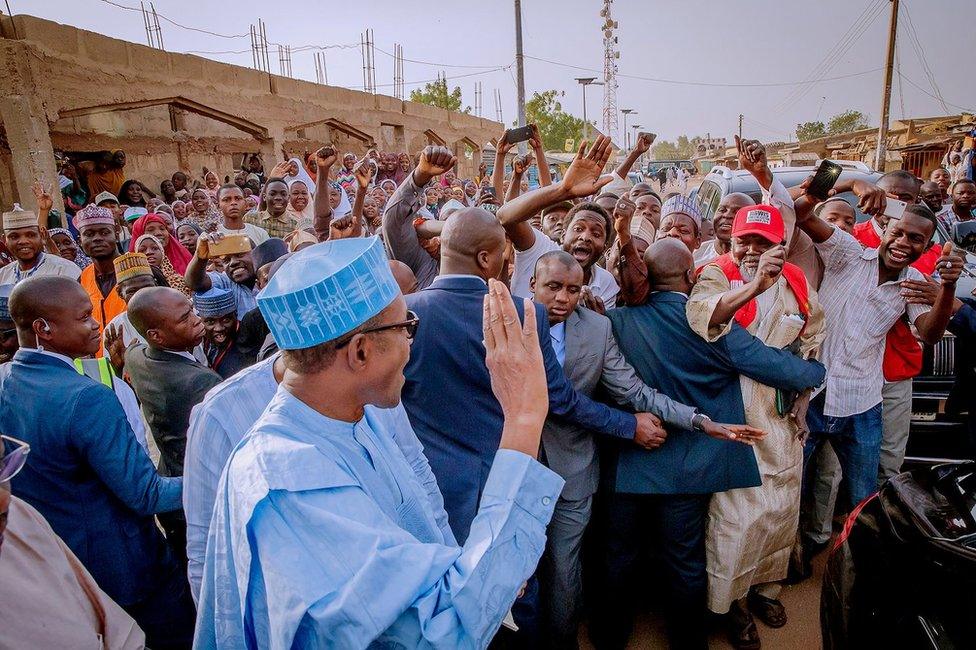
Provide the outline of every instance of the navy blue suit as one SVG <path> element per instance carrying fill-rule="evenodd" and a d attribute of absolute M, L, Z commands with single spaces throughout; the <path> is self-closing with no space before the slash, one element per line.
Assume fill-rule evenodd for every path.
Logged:
<path fill-rule="evenodd" d="M 649 522 L 655 527 L 670 593 L 665 598 L 671 647 L 707 647 L 704 620 L 706 579 L 704 536 L 709 500 L 713 492 L 759 485 L 761 481 L 753 449 L 740 443 L 713 439 L 700 432 L 669 430 L 666 442 L 657 450 L 645 450 L 632 445 L 621 445 L 617 455 L 604 464 L 612 493 L 606 511 L 606 564 L 603 573 L 607 583 L 601 591 L 593 627 L 598 648 L 623 647 L 630 632 L 634 562 L 646 540 L 644 533 Z M 787 351 L 770 348 L 737 325 L 716 343 L 708 343 L 691 330 L 685 314 L 687 296 L 673 292 L 655 292 L 643 306 L 608 311 L 619 347 L 644 382 L 675 400 L 694 406 L 717 422 L 745 424 L 745 416 L 740 387 L 740 374 L 770 386 L 798 391 L 821 384 L 825 373 L 822 364 L 802 360 Z"/>
<path fill-rule="evenodd" d="M 451 527 L 459 543 L 463 544 L 479 505 L 482 490 L 499 444 L 503 425 L 503 412 L 491 389 L 483 341 L 483 299 L 488 287 L 481 279 L 471 276 L 437 277 L 428 288 L 406 297 L 407 306 L 421 318 L 405 371 L 406 382 L 402 392 L 402 400 L 414 429 L 422 443 L 443 496 Z M 576 391 L 566 377 L 552 349 L 546 312 L 541 305 L 535 304 L 537 323 L 548 381 L 550 414 L 564 417 L 579 426 L 624 439 L 632 439 L 636 428 L 635 417 L 593 401 Z M 517 298 L 515 303 L 521 319 L 523 303 Z"/>
<path fill-rule="evenodd" d="M 123 409 L 112 390 L 80 374 L 63 360 L 22 347 L 10 362 L 0 366 L 0 432 L 30 443 L 31 449 L 24 468 L 12 481 L 12 492 L 38 510 L 110 597 L 131 614 L 147 634 L 147 643 L 155 647 L 177 647 L 190 644 L 193 628 L 193 609 L 186 580 L 153 519 L 155 513 L 181 510 L 182 479 L 160 477 L 130 428 Z"/>

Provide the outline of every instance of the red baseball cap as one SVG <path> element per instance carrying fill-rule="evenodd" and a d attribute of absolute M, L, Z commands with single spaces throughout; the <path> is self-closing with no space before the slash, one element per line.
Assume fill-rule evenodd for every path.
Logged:
<path fill-rule="evenodd" d="M 764 204 L 741 207 L 735 215 L 732 227 L 732 236 L 737 237 L 751 234 L 760 235 L 774 244 L 781 244 L 785 238 L 785 226 L 780 212 L 775 206 Z"/>

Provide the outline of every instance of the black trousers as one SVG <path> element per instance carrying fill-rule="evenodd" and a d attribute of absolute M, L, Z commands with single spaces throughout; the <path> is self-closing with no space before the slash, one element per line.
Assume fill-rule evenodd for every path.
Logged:
<path fill-rule="evenodd" d="M 661 591 L 670 646 L 677 649 L 708 649 L 705 619 L 707 581 L 705 546 L 706 521 L 711 494 L 677 495 L 652 495 L 608 494 L 600 525 L 604 538 L 602 584 L 594 601 L 590 631 L 591 640 L 599 650 L 624 649 L 631 634 L 636 603 L 645 600 L 643 594 L 650 590 Z M 663 590 L 658 585 L 642 582 L 635 571 L 641 551 L 653 547 L 661 561 L 664 581 Z"/>
<path fill-rule="evenodd" d="M 164 572 L 148 598 L 123 608 L 137 622 L 146 635 L 146 645 L 153 650 L 190 650 L 193 640 L 196 612 L 192 599 L 185 571 L 178 566 L 176 562 L 170 561 L 168 569 Z"/>

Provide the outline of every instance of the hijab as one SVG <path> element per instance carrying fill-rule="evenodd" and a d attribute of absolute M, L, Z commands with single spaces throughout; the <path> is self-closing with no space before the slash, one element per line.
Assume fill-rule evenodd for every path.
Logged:
<path fill-rule="evenodd" d="M 164 249 L 164 254 L 178 274 L 183 274 L 192 257 L 188 250 L 181 244 L 175 234 L 170 233 L 169 241 Z M 135 221 L 132 227 L 132 235 L 129 246 L 129 251 L 133 252 L 137 250 L 139 240 L 145 233 L 145 229 L 148 224 L 154 222 L 161 224 L 168 228 L 166 221 L 160 216 L 155 214 L 148 214 Z"/>
<path fill-rule="evenodd" d="M 68 237 L 74 241 L 77 248 L 76 258 L 72 261 L 82 269 L 86 268 L 92 261 L 84 252 L 74 236 L 68 229 L 59 227 L 50 229 L 48 231 L 49 236 L 51 236 L 53 242 L 53 236 L 57 234 L 64 235 Z"/>
<path fill-rule="evenodd" d="M 291 183 L 296 180 L 300 180 L 303 181 L 308 189 L 310 197 L 314 196 L 315 189 L 316 185 L 306 170 L 304 165 L 301 159 L 297 157 L 289 158 L 289 162 L 296 165 L 298 172 L 294 175 L 285 175 L 284 179 L 290 188 Z"/>
<path fill-rule="evenodd" d="M 192 293 L 185 281 L 182 274 L 176 271 L 168 257 L 164 254 L 159 268 L 166 280 L 169 287 L 178 290 L 186 296 L 190 297 Z M 139 246 L 143 241 L 150 240 L 154 241 L 160 248 L 164 248 L 155 236 L 148 234 L 144 234 L 133 240 L 135 243 L 134 248 L 137 252 Z"/>
<path fill-rule="evenodd" d="M 289 190 L 289 199 L 287 204 L 285 213 L 287 217 L 297 224 L 300 229 L 311 227 L 314 221 L 314 211 L 313 200 L 314 202 L 313 188 L 309 188 L 306 182 L 300 179 L 296 178 L 287 183 Z M 290 194 L 292 186 L 301 182 L 308 189 L 309 197 L 308 203 L 302 211 L 298 211 L 291 205 Z"/>

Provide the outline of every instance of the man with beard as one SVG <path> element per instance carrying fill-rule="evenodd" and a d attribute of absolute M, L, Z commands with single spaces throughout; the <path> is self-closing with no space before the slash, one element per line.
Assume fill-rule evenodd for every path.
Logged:
<path fill-rule="evenodd" d="M 410 267 L 417 279 L 419 289 L 423 289 L 430 285 L 439 272 L 439 256 L 433 257 L 419 238 L 414 222 L 415 216 L 426 201 L 423 188 L 435 177 L 449 171 L 458 161 L 447 147 L 429 146 L 422 151 L 417 167 L 402 182 L 391 197 L 382 216 L 383 238 L 389 257 L 401 261 Z M 428 248 L 435 250 L 428 244 Z"/>
<path fill-rule="evenodd" d="M 969 221 L 973 219 L 973 211 L 976 207 L 976 181 L 965 179 L 954 181 L 951 187 L 951 209 L 942 213 L 939 217 L 939 221 L 951 236 L 953 226 L 959 222 Z"/>
<path fill-rule="evenodd" d="M 922 341 L 933 344 L 941 338 L 952 313 L 956 281 L 965 261 L 947 244 L 935 267 L 940 273 L 940 286 L 933 305 L 915 304 L 904 295 L 903 282 L 925 282 L 923 274 L 910 266 L 928 249 L 936 227 L 934 214 L 925 206 L 909 205 L 901 219 L 888 221 L 877 249 L 863 247 L 858 240 L 813 214 L 814 198 L 804 194 L 796 199 L 797 225 L 812 239 L 824 263 L 824 278 L 818 293 L 829 326 L 820 357 L 828 370 L 825 388 L 811 403 L 807 420 L 810 433 L 803 453 L 806 462 L 822 443 L 829 442 L 837 453 L 848 495 L 846 507 L 849 511 L 876 489 L 882 438 L 883 358 L 885 335 L 904 313 Z M 887 201 L 883 193 L 862 193 L 860 210 L 873 215 L 883 212 Z"/>
<path fill-rule="evenodd" d="M 786 612 L 778 597 L 786 574 L 798 523 L 803 459 L 802 437 L 808 393 L 792 398 L 745 376 L 740 381 L 746 423 L 768 433 L 755 447 L 762 485 L 720 492 L 711 499 L 706 546 L 709 578 L 708 609 L 727 617 L 729 639 L 735 647 L 753 647 L 760 641 L 750 608 L 771 628 L 786 624 Z M 731 224 L 731 250 L 702 267 L 685 309 L 690 327 L 709 343 L 726 335 L 734 321 L 771 348 L 793 349 L 802 359 L 814 358 L 824 335 L 823 312 L 800 267 L 785 262 L 785 227 L 779 210 L 770 204 L 740 207 Z"/>
<path fill-rule="evenodd" d="M 100 587 L 139 623 L 151 648 L 188 648 L 193 628 L 193 606 L 184 576 L 155 524 L 154 515 L 180 509 L 182 480 L 158 476 L 147 454 L 138 444 L 113 390 L 76 372 L 73 359 L 93 356 L 101 340 L 89 297 L 77 282 L 65 278 L 43 277 L 28 279 L 13 290 L 9 305 L 21 345 L 13 361 L 0 367 L 0 430 L 29 444 L 34 451 L 13 484 L 21 498 L 37 509 L 93 576 Z"/>
<path fill-rule="evenodd" d="M 10 361 L 17 350 L 19 346 L 15 325 L 11 318 L 8 305 L 10 294 L 14 285 L 0 285 L 0 364 Z"/>
<path fill-rule="evenodd" d="M 23 210 L 15 203 L 13 211 L 3 212 L 2 223 L 6 247 L 15 260 L 0 269 L 0 284 L 15 284 L 30 277 L 53 276 L 61 276 L 76 280 L 80 277 L 81 272 L 78 266 L 56 254 L 44 253 L 43 242 L 37 216 L 32 212 Z"/>
<path fill-rule="evenodd" d="M 80 277 L 81 285 L 88 294 L 94 308 L 93 317 L 98 324 L 100 332 L 117 316 L 127 310 L 126 302 L 122 299 L 117 290 L 117 281 L 114 260 L 119 256 L 118 239 L 119 228 L 110 210 L 103 207 L 89 205 L 74 216 L 73 223 L 79 234 L 80 245 L 85 253 L 92 259 L 92 263 L 83 270 Z M 104 350 L 100 347 L 97 356 L 102 356 Z"/>
<path fill-rule="evenodd" d="M 226 235 L 246 235 L 255 246 L 269 239 L 269 234 L 264 228 L 244 221 L 244 214 L 246 206 L 245 196 L 241 188 L 232 183 L 222 185 L 217 191 L 218 207 L 222 216 L 222 223 L 217 226 L 216 232 Z"/>
<path fill-rule="evenodd" d="M 694 253 L 695 264 L 700 267 L 723 255 L 727 254 L 731 251 L 732 223 L 736 214 L 740 209 L 754 204 L 752 198 L 743 193 L 735 192 L 727 195 L 722 198 L 712 220 L 714 238 L 702 244 Z"/>
<path fill-rule="evenodd" d="M 187 286 L 196 293 L 204 293 L 216 288 L 231 292 L 236 306 L 237 318 L 243 318 L 245 314 L 257 307 L 256 296 L 259 290 L 256 284 L 256 275 L 251 251 L 254 244 L 244 235 L 232 235 L 235 241 L 229 244 L 240 252 L 218 256 L 223 264 L 224 272 L 206 271 L 211 246 L 226 239 L 224 235 L 218 232 L 201 237 L 198 241 L 196 252 L 187 267 L 185 278 Z"/>
<path fill-rule="evenodd" d="M 741 374 L 787 390 L 800 391 L 817 385 L 823 380 L 824 368 L 815 362 L 800 360 L 789 352 L 768 347 L 735 323 L 723 339 L 710 344 L 697 335 L 688 324 L 686 304 L 696 279 L 692 255 L 687 246 L 671 237 L 652 243 L 645 253 L 651 292 L 645 305 L 608 311 L 620 350 L 646 384 L 684 403 L 698 405 L 699 411 L 693 419 L 694 432 L 669 428 L 667 443 L 652 451 L 623 444 L 606 456 L 607 498 L 603 524 L 606 531 L 605 565 L 599 573 L 607 582 L 601 586 L 591 632 L 598 648 L 624 648 L 630 633 L 634 606 L 644 585 L 635 579 L 635 563 L 651 536 L 663 562 L 664 598 L 669 639 L 673 648 L 707 648 L 705 617 L 706 591 L 706 520 L 713 493 L 761 485 L 754 451 L 730 436 L 724 440 L 702 435 L 707 420 L 746 425 L 740 382 Z M 748 427 L 754 438 L 764 434 Z"/>
<path fill-rule="evenodd" d="M 284 178 L 270 178 L 264 188 L 263 200 L 266 206 L 266 210 L 248 212 L 244 217 L 245 222 L 266 232 L 269 236 L 282 239 L 296 227 L 286 214 L 289 198 L 289 188 Z M 262 242 L 253 239 L 257 245 Z"/>
<path fill-rule="evenodd" d="M 229 291 L 215 287 L 206 292 L 193 294 L 193 306 L 197 314 L 202 320 L 204 329 L 203 340 L 203 348 L 211 369 L 226 379 L 244 368 L 254 364 L 257 357 L 241 349 L 237 342 L 240 326 L 233 294 Z"/>
<path fill-rule="evenodd" d="M 515 266 L 511 281 L 512 293 L 517 296 L 528 297 L 532 294 L 529 285 L 537 260 L 547 252 L 561 249 L 572 254 L 583 267 L 585 285 L 609 310 L 615 306 L 619 288 L 611 273 L 595 264 L 606 251 L 612 226 L 609 214 L 596 203 L 582 203 L 573 207 L 566 216 L 566 229 L 560 245 L 526 223 L 535 214 L 547 207 L 568 200 L 598 194 L 601 188 L 613 179 L 609 176 L 591 179 L 588 173 L 595 165 L 604 165 L 610 154 L 610 139 L 601 135 L 587 153 L 583 145 L 579 154 L 560 183 L 540 188 L 506 203 L 497 212 L 498 220 L 504 227 L 515 248 Z"/>
<path fill-rule="evenodd" d="M 195 358 L 192 353 L 204 338 L 204 325 L 182 293 L 167 287 L 150 287 L 139 291 L 129 302 L 128 314 L 133 327 L 147 343 L 132 346 L 125 353 L 125 368 L 142 407 L 142 411 L 160 454 L 158 469 L 160 476 L 182 476 L 187 432 L 191 409 L 203 399 L 208 391 L 222 381 L 222 377 Z M 174 554 L 184 567 L 186 563 L 186 519 L 181 511 L 160 515 L 160 520 Z"/>

